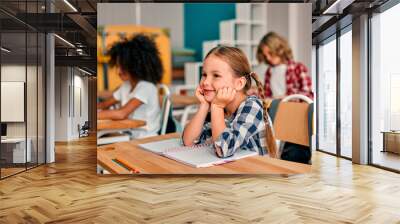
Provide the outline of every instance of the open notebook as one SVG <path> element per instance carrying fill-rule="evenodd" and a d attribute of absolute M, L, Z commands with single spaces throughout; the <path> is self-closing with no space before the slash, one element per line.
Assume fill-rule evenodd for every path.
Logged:
<path fill-rule="evenodd" d="M 206 144 L 198 145 L 191 147 L 186 147 L 181 145 L 180 139 L 176 138 L 175 139 L 171 139 L 148 143 L 138 145 L 144 149 L 164 156 L 177 161 L 197 168 L 204 167 L 208 167 L 225 163 L 237 160 L 243 158 L 251 156 L 258 155 L 258 153 L 253 151 L 244 150 L 240 150 L 236 152 L 234 156 L 227 158 L 221 158 L 217 157 L 212 146 Z"/>

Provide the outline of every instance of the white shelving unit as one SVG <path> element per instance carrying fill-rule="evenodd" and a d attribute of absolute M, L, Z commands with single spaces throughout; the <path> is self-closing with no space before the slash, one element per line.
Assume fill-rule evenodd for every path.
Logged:
<path fill-rule="evenodd" d="M 224 21 L 221 21 L 219 25 L 220 30 L 219 31 L 220 40 L 227 42 L 233 42 L 235 39 L 236 34 L 235 33 L 235 20 L 228 20 Z"/>
<path fill-rule="evenodd" d="M 225 45 L 238 47 L 245 53 L 252 66 L 253 71 L 260 70 L 260 66 L 257 61 L 256 56 L 257 46 L 263 35 L 265 35 L 267 30 L 266 23 L 266 18 L 267 9 L 265 3 L 236 3 L 236 19 L 221 21 L 219 25 L 220 31 L 219 29 L 220 39 L 218 40 L 212 40 L 203 42 L 203 59 L 211 49 L 219 45 Z M 201 62 L 196 63 L 185 63 L 185 85 L 198 85 L 201 75 Z"/>
<path fill-rule="evenodd" d="M 185 63 L 184 67 L 185 79 L 185 84 L 188 85 L 192 85 L 196 86 L 199 84 L 201 77 L 202 62 L 188 62 L 190 63 Z"/>
<path fill-rule="evenodd" d="M 221 44 L 221 41 L 217 40 L 213 40 L 211 41 L 204 41 L 202 45 L 203 54 L 202 57 L 204 59 L 207 53 L 213 48 Z"/>

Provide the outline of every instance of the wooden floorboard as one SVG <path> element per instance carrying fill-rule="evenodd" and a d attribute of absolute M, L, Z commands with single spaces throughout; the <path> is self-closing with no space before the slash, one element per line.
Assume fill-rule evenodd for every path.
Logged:
<path fill-rule="evenodd" d="M 316 151 L 313 158 L 313 171 L 308 174 L 285 177 L 269 175 L 231 176 L 194 175 L 180 176 L 97 176 L 96 171 L 96 144 L 94 136 L 67 143 L 56 143 L 56 163 L 42 166 L 0 181 L 0 223 L 400 223 L 400 175 L 369 166 L 353 165 L 350 161 L 333 157 Z"/>

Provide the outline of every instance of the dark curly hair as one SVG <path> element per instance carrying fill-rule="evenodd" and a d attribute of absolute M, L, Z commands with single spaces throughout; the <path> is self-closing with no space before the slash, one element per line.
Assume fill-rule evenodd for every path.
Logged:
<path fill-rule="evenodd" d="M 159 52 L 154 41 L 148 37 L 142 34 L 139 34 L 130 39 L 122 41 L 114 44 L 108 52 L 108 54 L 110 57 L 110 66 L 119 66 L 123 70 L 129 73 L 130 76 L 137 79 L 151 82 L 155 84 L 159 83 L 161 79 L 163 71 L 163 68 Z"/>

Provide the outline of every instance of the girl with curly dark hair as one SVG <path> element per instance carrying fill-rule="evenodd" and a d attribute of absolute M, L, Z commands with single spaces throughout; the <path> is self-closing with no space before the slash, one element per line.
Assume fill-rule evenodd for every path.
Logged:
<path fill-rule="evenodd" d="M 110 65 L 118 68 L 119 77 L 124 81 L 120 87 L 114 92 L 112 97 L 97 105 L 98 109 L 103 109 L 97 113 L 97 119 L 110 119 L 114 120 L 129 119 L 137 119 L 146 121 L 146 130 L 139 130 L 132 131 L 132 137 L 135 138 L 156 135 L 160 127 L 160 111 L 158 95 L 158 91 L 156 85 L 161 79 L 163 71 L 162 63 L 160 58 L 160 54 L 154 41 L 145 35 L 140 34 L 133 37 L 132 39 L 119 42 L 112 46 L 108 53 L 110 57 Z M 117 104 L 122 106 L 118 109 L 107 109 L 111 106 Z"/>

